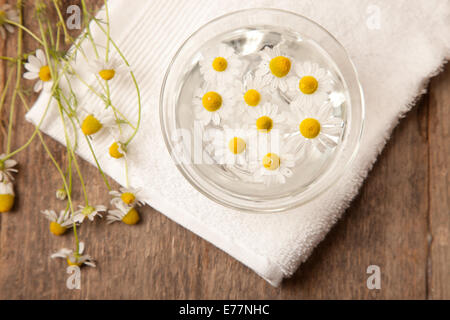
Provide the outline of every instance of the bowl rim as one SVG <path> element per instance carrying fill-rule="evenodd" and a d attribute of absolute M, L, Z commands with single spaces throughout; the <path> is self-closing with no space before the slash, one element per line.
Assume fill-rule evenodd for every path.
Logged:
<path fill-rule="evenodd" d="M 345 47 L 326 29 L 323 26 L 309 18 L 297 13 L 283 9 L 262 7 L 250 8 L 233 11 L 219 16 L 208 21 L 197 29 L 181 43 L 170 61 L 162 82 L 159 99 L 159 110 L 160 126 L 163 138 L 168 152 L 178 170 L 194 189 L 213 201 L 225 207 L 242 212 L 257 214 L 284 213 L 299 207 L 304 204 L 312 201 L 334 186 L 337 180 L 347 172 L 357 155 L 361 144 L 361 140 L 365 127 L 365 100 L 363 90 L 357 70 Z M 335 176 L 333 180 L 309 198 L 296 201 L 282 208 L 272 208 L 266 209 L 238 206 L 217 197 L 212 193 L 199 186 L 196 180 L 180 163 L 175 161 L 174 157 L 177 157 L 169 140 L 169 134 L 164 119 L 164 109 L 165 105 L 164 100 L 167 81 L 173 66 L 180 53 L 189 41 L 206 28 L 212 24 L 233 15 L 249 12 L 254 12 L 256 11 L 265 11 L 292 15 L 305 20 L 314 25 L 326 33 L 342 50 L 350 66 L 356 81 L 356 88 L 360 96 L 360 113 L 361 111 L 359 131 L 355 147 L 344 166 L 340 174 Z"/>

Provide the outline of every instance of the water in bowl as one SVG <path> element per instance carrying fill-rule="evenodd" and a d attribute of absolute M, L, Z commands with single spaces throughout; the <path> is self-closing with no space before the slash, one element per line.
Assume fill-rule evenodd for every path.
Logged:
<path fill-rule="evenodd" d="M 262 50 L 267 47 L 274 47 L 282 42 L 285 54 L 293 58 L 294 62 L 301 62 L 310 61 L 316 63 L 322 68 L 326 69 L 333 80 L 333 88 L 329 94 L 329 98 L 333 105 L 333 111 L 335 116 L 343 120 L 342 136 L 345 130 L 349 98 L 344 82 L 337 66 L 325 51 L 314 40 L 304 38 L 300 33 L 285 29 L 269 26 L 253 26 L 235 30 L 222 34 L 207 41 L 199 48 L 186 67 L 186 71 L 180 80 L 177 104 L 177 127 L 191 132 L 191 137 L 195 137 L 194 130 L 195 116 L 193 112 L 192 100 L 195 90 L 203 85 L 204 81 L 199 69 L 199 61 L 203 58 L 202 53 L 209 48 L 223 44 L 231 46 L 242 60 L 246 61 L 243 76 L 257 69 L 261 59 L 258 54 Z M 288 178 L 285 184 L 268 187 L 260 182 L 254 182 L 252 178 L 252 172 L 237 165 L 231 166 L 216 163 L 207 152 L 203 152 L 203 159 L 199 164 L 198 157 L 194 159 L 194 139 L 188 139 L 183 142 L 183 147 L 202 176 L 215 184 L 222 191 L 244 199 L 250 199 L 254 201 L 270 200 L 297 194 L 325 173 L 335 158 L 339 145 L 322 153 L 316 150 L 302 157 L 301 161 L 297 161 L 292 177 Z M 289 98 L 279 91 L 279 97 L 289 103 Z M 206 144 L 202 141 L 202 147 L 206 149 Z M 289 131 L 286 135 L 294 134 Z"/>

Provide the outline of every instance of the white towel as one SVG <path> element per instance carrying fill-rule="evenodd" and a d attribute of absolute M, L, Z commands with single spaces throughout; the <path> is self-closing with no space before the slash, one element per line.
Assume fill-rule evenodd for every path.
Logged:
<path fill-rule="evenodd" d="M 358 0 L 336 1 L 299 1 L 269 0 L 265 1 L 179 0 L 158 1 L 154 0 L 110 1 L 111 34 L 130 62 L 141 87 L 143 106 L 143 124 L 130 152 L 130 186 L 142 188 L 146 202 L 160 212 L 214 244 L 251 268 L 274 286 L 278 286 L 283 278 L 291 276 L 338 219 L 354 197 L 397 122 L 424 91 L 428 78 L 440 71 L 445 60 L 449 58 L 450 39 L 450 6 L 448 1 L 437 0 L 395 1 Z M 166 150 L 161 133 L 158 109 L 161 84 L 170 60 L 179 46 L 191 33 L 211 19 L 232 11 L 252 7 L 274 7 L 298 13 L 310 18 L 323 26 L 333 34 L 348 51 L 357 68 L 366 98 L 366 121 L 360 151 L 350 170 L 338 184 L 313 201 L 288 213 L 276 214 L 248 214 L 225 208 L 206 198 L 194 189 L 179 173 Z M 105 172 L 124 186 L 123 163 L 110 159 L 105 150 L 112 142 L 112 138 L 94 138 L 94 145 Z M 119 81 L 113 88 L 113 101 L 125 113 L 134 119 L 136 115 L 136 96 L 131 82 Z M 64 144 L 64 138 L 58 116 L 53 107 L 40 129 Z M 97 98 L 74 80 L 81 106 L 102 105 Z M 48 97 L 42 94 L 26 118 L 35 124 L 39 121 Z M 82 138 L 77 154 L 92 163 L 93 159 Z M 95 27 L 93 32 L 99 44 L 103 39 Z"/>

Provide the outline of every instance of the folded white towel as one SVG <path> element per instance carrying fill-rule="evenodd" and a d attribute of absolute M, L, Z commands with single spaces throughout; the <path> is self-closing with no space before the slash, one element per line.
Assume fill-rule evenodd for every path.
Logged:
<path fill-rule="evenodd" d="M 141 187 L 147 203 L 164 214 L 217 246 L 250 267 L 273 285 L 278 286 L 284 277 L 289 277 L 310 254 L 345 210 L 354 196 L 399 119 L 424 91 L 427 79 L 439 71 L 444 61 L 449 58 L 450 38 L 450 6 L 448 1 L 435 0 L 397 1 L 351 1 L 286 1 L 282 0 L 250 1 L 189 0 L 181 1 L 116 0 L 110 2 L 111 34 L 132 65 L 141 88 L 143 105 L 143 124 L 130 152 L 130 179 L 132 187 Z M 359 73 L 366 99 L 366 121 L 360 151 L 347 175 L 334 187 L 313 201 L 288 213 L 276 214 L 248 214 L 222 207 L 201 195 L 179 173 L 166 150 L 159 123 L 158 100 L 163 77 L 176 50 L 191 33 L 208 21 L 225 13 L 249 7 L 274 7 L 295 12 L 308 17 L 325 27 L 346 47 Z M 136 97 L 132 84 L 123 80 L 113 87 L 113 101 L 121 110 L 132 118 L 136 118 Z M 110 158 L 104 150 L 112 143 L 112 137 L 93 140 L 100 162 L 107 173 L 120 183 L 124 185 L 123 164 Z M 64 139 L 57 113 L 52 108 L 41 130 L 63 143 Z M 26 118 L 35 124 L 39 121 L 48 97 L 42 94 Z M 100 105 L 99 100 L 81 85 L 77 87 L 80 105 Z M 82 139 L 77 153 L 92 164 L 93 160 L 86 144 Z M 98 30 L 94 27 L 94 32 L 97 42 L 101 42 Z"/>

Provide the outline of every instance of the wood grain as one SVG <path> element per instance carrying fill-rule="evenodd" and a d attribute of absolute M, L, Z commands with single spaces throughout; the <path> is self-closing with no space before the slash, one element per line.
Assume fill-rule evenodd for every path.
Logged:
<path fill-rule="evenodd" d="M 67 277 L 64 261 L 49 259 L 50 254 L 60 248 L 73 246 L 73 237 L 69 234 L 57 238 L 48 232 L 48 223 L 38 211 L 47 208 L 61 209 L 63 204 L 55 199 L 55 190 L 60 187 L 60 180 L 48 157 L 37 139 L 24 151 L 15 158 L 20 162 L 16 185 L 17 201 L 14 212 L 0 215 L 0 299 L 242 299 L 403 299 L 450 299 L 449 207 L 448 172 L 450 138 L 448 133 L 450 70 L 448 66 L 442 74 L 431 82 L 429 92 L 396 128 L 391 139 L 371 172 L 360 193 L 342 219 L 292 278 L 285 281 L 280 288 L 273 288 L 253 272 L 226 254 L 149 207 L 141 209 L 143 222 L 134 227 L 118 224 L 107 226 L 102 220 L 80 227 L 80 238 L 87 243 L 86 252 L 98 260 L 98 268 L 85 268 L 82 273 L 81 290 L 68 290 L 65 285 Z M 96 169 L 80 160 L 82 173 L 89 178 L 88 190 L 95 203 L 107 203 L 109 198 Z M 24 120 L 25 109 L 18 108 L 15 118 L 13 148 L 23 145 L 33 131 L 33 127 Z M 366 270 L 369 265 L 380 265 L 382 278 L 382 290 L 368 290 L 366 286 Z M 46 136 L 45 140 L 58 161 L 63 162 L 66 156 L 65 149 Z M 33 18 L 32 1 L 28 1 L 24 9 L 27 26 L 37 33 L 37 27 Z M 16 48 L 15 37 L 0 43 L 2 55 L 14 55 Z M 3 62 L 0 71 L 0 87 L 4 84 L 7 67 Z M 25 37 L 25 50 L 33 50 L 36 46 L 29 37 Z M 81 190 L 77 186 L 74 196 L 77 201 L 81 201 Z M 2 113 L 2 128 L 8 113 L 6 108 Z M 2 150 L 5 145 L 5 136 L 0 130 Z M 96 0 L 88 3 L 98 7 L 102 1 Z M 65 7 L 78 1 L 64 1 Z M 37 95 L 31 95 L 28 102 L 33 102 Z M 6 102 L 7 107 L 11 97 L 10 93 Z"/>
<path fill-rule="evenodd" d="M 450 114 L 449 110 L 450 98 L 450 76 L 449 67 L 447 66 L 446 72 L 435 78 L 430 85 L 428 125 L 429 155 L 429 230 L 430 234 L 429 241 L 430 250 L 428 279 L 429 277 L 428 289 L 428 293 L 431 298 L 438 299 L 449 299 L 450 295 L 450 198 L 450 180 L 449 171 L 450 155 L 450 141 L 449 126 Z"/>

